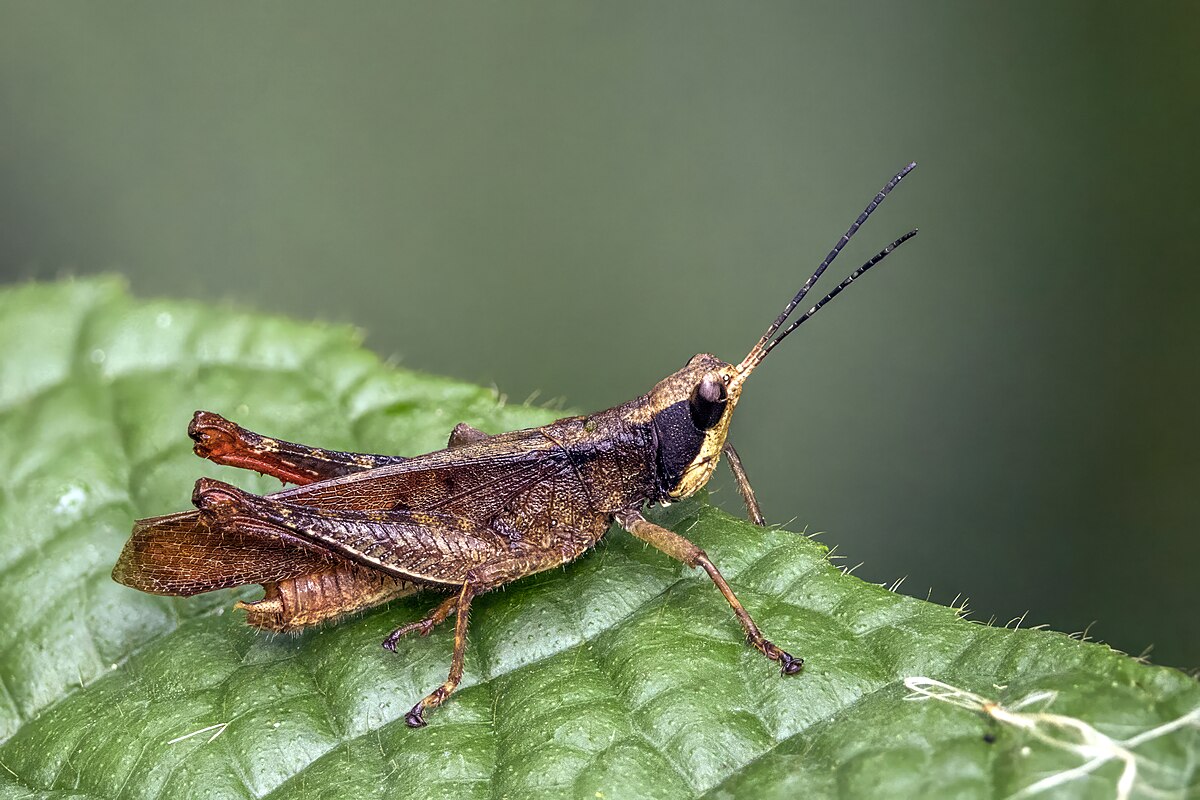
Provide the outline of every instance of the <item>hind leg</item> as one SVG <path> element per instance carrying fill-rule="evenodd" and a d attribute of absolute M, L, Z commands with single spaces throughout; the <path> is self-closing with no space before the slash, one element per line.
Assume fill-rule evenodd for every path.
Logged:
<path fill-rule="evenodd" d="M 194 453 L 219 464 L 252 470 L 275 477 L 286 483 L 302 485 L 403 462 L 405 457 L 329 450 L 267 437 L 244 428 L 212 412 L 196 411 L 187 433 L 195 441 Z M 488 435 L 463 422 L 452 430 L 448 446 L 453 448 L 485 439 Z"/>
<path fill-rule="evenodd" d="M 284 482 L 301 485 L 402 462 L 403 457 L 326 450 L 264 436 L 246 429 L 212 412 L 196 411 L 188 429 L 188 435 L 195 441 L 194 453 L 220 464 L 252 470 L 275 477 Z"/>

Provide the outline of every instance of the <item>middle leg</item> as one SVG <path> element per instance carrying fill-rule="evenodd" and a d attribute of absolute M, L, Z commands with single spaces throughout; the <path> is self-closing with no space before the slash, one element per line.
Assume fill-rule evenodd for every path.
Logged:
<path fill-rule="evenodd" d="M 446 680 L 432 692 L 416 704 L 405 716 L 405 723 L 412 728 L 424 727 L 427 723 L 424 718 L 424 713 L 441 705 L 453 692 L 461 681 L 464 670 L 469 612 L 470 605 L 476 593 L 469 577 L 457 596 L 451 598 L 456 614 L 454 647 L 452 654 L 451 666 Z"/>
<path fill-rule="evenodd" d="M 438 708 L 453 693 L 461 681 L 464 669 L 469 610 L 472 600 L 479 595 L 523 577 L 561 565 L 565 561 L 561 551 L 553 550 L 497 560 L 476 567 L 467 572 L 460 592 L 446 601 L 431 615 L 430 620 L 443 610 L 442 620 L 451 612 L 456 615 L 454 645 L 450 670 L 446 680 L 412 708 L 404 718 L 409 727 L 423 727 L 426 723 L 424 715 L 427 711 Z"/>
<path fill-rule="evenodd" d="M 416 631 L 422 636 L 427 636 L 434 627 L 446 619 L 456 608 L 458 601 L 457 595 L 451 595 L 434 609 L 428 616 L 418 621 L 401 626 L 392 631 L 381 645 L 386 649 L 394 653 L 400 639 L 410 633 Z"/>

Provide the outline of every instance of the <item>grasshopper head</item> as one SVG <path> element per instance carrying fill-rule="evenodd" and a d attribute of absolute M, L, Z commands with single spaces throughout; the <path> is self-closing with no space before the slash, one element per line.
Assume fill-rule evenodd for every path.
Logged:
<path fill-rule="evenodd" d="M 912 162 L 886 184 L 739 364 L 733 365 L 710 354 L 696 354 L 682 369 L 660 382 L 648 396 L 658 448 L 658 483 L 665 498 L 674 499 L 690 496 L 703 487 L 712 475 L 724 446 L 733 412 L 746 379 L 780 342 L 868 270 L 917 233 L 915 229 L 898 238 L 852 273 L 823 298 L 781 332 L 781 328 L 851 237 L 885 197 L 916 165 Z"/>
<path fill-rule="evenodd" d="M 657 462 L 660 489 L 668 498 L 683 498 L 695 493 L 706 484 L 717 464 L 727 435 L 733 410 L 740 395 L 741 385 L 736 367 L 710 354 L 697 354 L 680 370 L 661 381 L 648 395 L 658 447 Z"/>

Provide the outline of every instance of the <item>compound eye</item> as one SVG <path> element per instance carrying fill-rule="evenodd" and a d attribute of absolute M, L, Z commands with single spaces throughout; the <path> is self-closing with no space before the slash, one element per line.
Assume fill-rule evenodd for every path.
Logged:
<path fill-rule="evenodd" d="M 708 430 L 715 426 L 721 419 L 724 413 L 727 402 L 727 391 L 724 383 L 720 376 L 713 374 L 706 374 L 693 391 L 689 401 L 691 419 L 696 428 L 700 430 Z"/>

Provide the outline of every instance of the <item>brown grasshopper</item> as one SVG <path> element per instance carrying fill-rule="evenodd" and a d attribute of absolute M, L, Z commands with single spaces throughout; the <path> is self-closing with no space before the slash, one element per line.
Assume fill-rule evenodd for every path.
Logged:
<path fill-rule="evenodd" d="M 745 380 L 774 347 L 845 288 L 917 232 L 906 233 L 860 267 L 787 328 L 775 335 L 839 252 L 888 193 L 916 166 L 913 162 L 893 177 L 869 204 L 743 360 L 735 366 L 709 354 L 698 354 L 640 398 L 592 415 L 568 417 L 539 428 L 489 435 L 461 423 L 453 429 L 446 449 L 410 458 L 329 451 L 264 437 L 205 411 L 196 412 L 188 431 L 197 454 L 215 462 L 269 474 L 299 486 L 261 497 L 209 478 L 198 479 L 191 499 L 198 510 L 139 520 L 114 569 L 114 580 L 148 593 L 185 596 L 235 586 L 261 584 L 266 593 L 260 601 L 236 603 L 252 626 L 275 631 L 295 630 L 346 615 L 424 588 L 448 594 L 424 619 L 396 628 L 382 644 L 391 651 L 406 633 L 425 634 L 455 613 L 454 650 L 448 678 L 405 715 L 408 726 L 424 726 L 424 713 L 441 705 L 461 682 L 470 608 L 474 597 L 523 577 L 574 561 L 598 543 L 613 522 L 677 560 L 706 570 L 744 628 L 749 643 L 789 675 L 799 672 L 804 662 L 767 640 L 705 552 L 683 536 L 648 521 L 640 511 L 647 503 L 666 503 L 691 496 L 707 484 L 723 452 L 727 456 L 752 521 L 765 524 L 739 457 L 726 438 Z"/>

